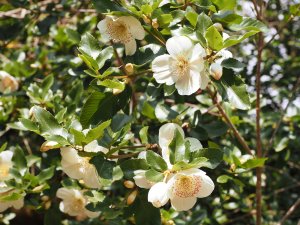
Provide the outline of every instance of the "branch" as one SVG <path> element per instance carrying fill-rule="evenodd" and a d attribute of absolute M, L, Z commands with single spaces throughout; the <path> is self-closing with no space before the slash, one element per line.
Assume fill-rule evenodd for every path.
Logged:
<path fill-rule="evenodd" d="M 284 216 L 280 221 L 278 225 L 283 225 L 283 224 L 291 215 L 300 205 L 300 197 L 288 210 Z"/>
<path fill-rule="evenodd" d="M 208 92 L 212 98 L 213 102 L 216 106 L 223 117 L 229 126 L 232 130 L 235 136 L 239 142 L 247 152 L 248 154 L 253 155 L 250 148 L 243 137 L 241 135 L 238 131 L 234 124 L 232 122 L 229 117 L 224 110 L 220 104 L 217 98 L 215 97 L 216 93 L 213 93 L 208 87 L 207 90 Z"/>

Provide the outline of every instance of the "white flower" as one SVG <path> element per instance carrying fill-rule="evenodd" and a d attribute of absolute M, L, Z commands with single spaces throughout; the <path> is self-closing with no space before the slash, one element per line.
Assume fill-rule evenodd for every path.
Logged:
<path fill-rule="evenodd" d="M 167 183 L 169 190 L 170 201 L 173 208 L 177 211 L 185 211 L 191 209 L 197 201 L 197 198 L 202 198 L 206 197 L 210 195 L 214 189 L 214 184 L 212 180 L 206 175 L 204 171 L 199 169 L 193 168 L 186 170 L 180 171 L 173 176 Z"/>
<path fill-rule="evenodd" d="M 12 92 L 16 91 L 19 87 L 19 85 L 16 79 L 12 76 L 6 72 L 4 71 L 0 71 L 0 92 L 4 92 L 7 91 Z"/>
<path fill-rule="evenodd" d="M 140 22 L 135 17 L 129 16 L 123 16 L 116 18 L 112 18 L 114 17 L 107 16 L 104 20 L 100 21 L 97 26 L 100 31 L 101 34 L 104 39 L 112 40 L 116 42 L 120 42 L 125 45 L 125 51 L 126 55 L 133 55 L 136 51 L 137 46 L 136 45 L 136 41 L 135 39 L 139 40 L 143 40 L 145 36 L 145 32 Z"/>
<path fill-rule="evenodd" d="M 98 174 L 94 165 L 90 163 L 89 162 L 90 158 L 88 157 L 83 157 L 79 156 L 78 152 L 76 149 L 69 147 L 68 147 L 61 148 L 62 161 L 61 162 L 62 168 L 65 173 L 70 177 L 74 179 L 82 179 L 86 185 L 87 186 L 93 188 L 100 188 L 101 186 L 99 179 Z M 98 146 L 97 141 L 94 141 L 85 146 L 84 150 L 88 152 L 101 152 L 105 153 L 109 150 L 100 146 Z"/>
<path fill-rule="evenodd" d="M 177 90 L 180 95 L 190 95 L 196 92 L 200 88 L 205 89 L 208 83 L 209 79 L 205 72 L 205 66 L 203 57 L 207 56 L 206 55 L 205 51 L 200 44 L 193 45 L 192 41 L 188 38 L 184 36 L 177 36 L 169 39 L 166 44 L 166 47 L 169 54 L 166 54 L 156 57 L 152 63 L 152 68 L 154 77 L 158 83 L 164 83 L 167 85 L 173 85 L 174 83 Z"/>
<path fill-rule="evenodd" d="M 16 209 L 19 209 L 23 207 L 24 205 L 24 197 L 22 197 L 16 200 L 10 201 L 8 201 L 0 200 L 0 213 L 3 212 L 9 208 L 12 207 Z M 1 191 L 0 194 L 1 196 Z"/>
<path fill-rule="evenodd" d="M 87 198 L 84 196 L 82 191 L 74 189 L 60 188 L 59 188 L 56 194 L 58 198 L 59 198 L 63 199 L 59 206 L 60 210 L 65 213 L 71 216 L 78 216 L 82 218 L 86 217 L 87 216 L 91 218 L 94 218 L 99 216 L 99 212 L 93 212 L 86 209 L 85 207 L 88 203 Z"/>
<path fill-rule="evenodd" d="M 222 77 L 223 71 L 223 69 L 221 65 L 222 61 L 229 58 L 232 58 L 233 55 L 232 54 L 230 51 L 223 49 L 224 50 L 220 50 L 216 55 L 217 59 L 211 64 L 210 69 L 210 73 L 214 78 L 214 79 L 218 80 Z"/>
<path fill-rule="evenodd" d="M 138 170 L 134 171 L 134 173 L 135 176 L 133 178 L 135 182 L 135 184 L 139 187 L 147 189 L 151 188 L 153 186 L 153 182 L 147 180 L 145 174 L 146 171 L 144 170 Z"/>
<path fill-rule="evenodd" d="M 9 151 L 4 151 L 0 153 L 0 182 L 3 181 L 10 179 L 9 178 L 9 173 L 10 167 L 11 169 L 13 165 L 12 160 L 13 152 Z"/>

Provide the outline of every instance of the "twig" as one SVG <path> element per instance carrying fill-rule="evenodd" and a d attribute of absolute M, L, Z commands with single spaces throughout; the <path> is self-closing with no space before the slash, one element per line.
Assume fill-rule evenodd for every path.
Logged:
<path fill-rule="evenodd" d="M 300 197 L 288 210 L 284 216 L 280 221 L 278 225 L 283 225 L 283 224 L 292 214 L 300 205 Z"/>
<path fill-rule="evenodd" d="M 255 214 L 256 212 L 257 211 L 253 210 L 248 213 L 235 218 L 224 223 L 223 224 L 223 225 L 228 224 L 236 224 L 236 222 L 250 216 Z"/>
<path fill-rule="evenodd" d="M 229 117 L 224 110 L 218 101 L 219 100 L 215 97 L 215 93 L 213 93 L 208 87 L 207 90 L 209 94 L 210 94 L 214 103 L 225 120 L 229 126 L 232 130 L 235 136 L 244 149 L 246 150 L 248 154 L 253 155 L 250 148 L 244 139 L 240 134 L 235 126 L 232 122 Z"/>

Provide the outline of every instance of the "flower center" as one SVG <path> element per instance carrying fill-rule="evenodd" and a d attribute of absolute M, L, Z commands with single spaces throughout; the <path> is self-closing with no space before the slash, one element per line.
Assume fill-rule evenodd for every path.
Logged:
<path fill-rule="evenodd" d="M 180 77 L 184 76 L 188 73 L 190 66 L 189 62 L 185 57 L 181 56 L 179 56 L 174 63 L 173 68 L 173 72 L 177 74 Z"/>
<path fill-rule="evenodd" d="M 191 176 L 181 175 L 175 182 L 175 183 L 172 190 L 175 195 L 182 198 L 192 197 L 196 195 L 199 191 L 201 187 L 201 178 L 197 176 Z"/>
<path fill-rule="evenodd" d="M 0 166 L 0 180 L 3 180 L 8 177 L 9 173 L 9 166 L 5 165 L 7 164 L 3 164 L 1 165 Z"/>
<path fill-rule="evenodd" d="M 127 25 L 121 22 L 115 21 L 109 21 L 107 24 L 107 32 L 113 41 L 118 42 L 124 43 L 128 43 L 132 38 L 132 36 L 128 29 Z"/>
<path fill-rule="evenodd" d="M 80 211 L 84 209 L 85 205 L 85 200 L 83 198 L 77 197 L 72 201 L 72 209 L 75 211 Z"/>

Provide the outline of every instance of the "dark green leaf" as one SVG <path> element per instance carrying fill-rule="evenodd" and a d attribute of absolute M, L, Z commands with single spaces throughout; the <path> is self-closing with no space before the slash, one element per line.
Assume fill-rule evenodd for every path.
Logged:
<path fill-rule="evenodd" d="M 89 162 L 95 166 L 99 176 L 105 179 L 112 179 L 113 177 L 113 170 L 116 165 L 116 162 L 105 159 L 103 155 L 99 155 L 94 157 Z"/>
<path fill-rule="evenodd" d="M 166 163 L 162 157 L 156 153 L 152 151 L 147 151 L 146 156 L 147 163 L 155 170 L 160 171 L 164 171 L 168 169 L 168 167 Z"/>

